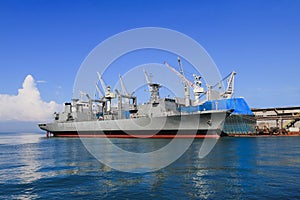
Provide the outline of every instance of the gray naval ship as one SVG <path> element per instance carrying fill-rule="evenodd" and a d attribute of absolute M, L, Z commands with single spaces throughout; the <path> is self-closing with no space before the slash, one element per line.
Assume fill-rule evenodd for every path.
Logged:
<path fill-rule="evenodd" d="M 161 98 L 159 92 L 161 85 L 157 83 L 153 83 L 144 69 L 144 73 L 150 94 L 149 102 L 137 105 L 137 97 L 127 93 L 122 89 L 122 93 L 117 90 L 111 91 L 110 85 L 106 87 L 100 74 L 98 72 L 98 78 L 105 93 L 102 98 L 96 99 L 92 99 L 88 94 L 81 92 L 80 99 L 72 99 L 71 103 L 65 103 L 64 111 L 61 113 L 54 113 L 54 123 L 38 124 L 41 129 L 47 131 L 47 136 L 62 137 L 97 137 L 120 138 L 203 138 L 211 137 L 216 138 L 221 137 L 225 119 L 232 113 L 232 109 L 219 109 L 216 101 L 215 106 L 203 107 L 207 102 L 212 102 L 213 97 L 216 93 L 209 87 L 208 91 L 204 91 L 200 76 L 193 75 L 195 81 L 191 82 L 179 72 L 165 62 L 167 67 L 178 75 L 183 80 L 185 97 Z M 226 87 L 228 88 L 224 93 L 216 95 L 225 98 L 232 95 L 233 91 L 233 87 Z M 207 98 L 205 102 L 200 102 L 200 96 L 206 94 Z M 193 88 L 194 99 L 190 100 L 190 88 Z M 117 99 L 117 106 L 112 107 L 112 99 Z M 120 75 L 120 81 L 122 88 L 124 88 L 124 83 Z M 96 84 L 97 91 L 100 93 L 100 87 Z M 233 78 L 235 73 L 231 73 Z"/>

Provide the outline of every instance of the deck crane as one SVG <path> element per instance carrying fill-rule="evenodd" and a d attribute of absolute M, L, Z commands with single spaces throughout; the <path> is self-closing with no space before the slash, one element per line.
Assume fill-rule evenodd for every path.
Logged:
<path fill-rule="evenodd" d="M 180 74 L 184 76 L 184 72 L 182 66 L 181 60 L 180 57 L 177 57 L 178 65 L 180 70 Z"/>
<path fill-rule="evenodd" d="M 121 75 L 119 75 L 120 82 L 122 93 L 120 93 L 116 88 L 115 91 L 118 97 L 118 117 L 120 120 L 123 116 L 122 115 L 122 100 L 124 97 L 126 101 L 125 102 L 129 107 L 129 111 L 133 116 L 137 111 L 137 99 L 134 95 L 133 97 L 134 92 L 133 92 L 130 94 L 128 93 L 124 83 L 123 79 Z M 132 102 L 129 101 L 132 100 Z"/>
<path fill-rule="evenodd" d="M 105 93 L 105 96 L 104 96 L 106 103 L 105 102 L 106 106 L 106 112 L 109 113 L 111 112 L 111 99 L 112 99 L 116 98 L 114 93 L 110 91 L 112 90 L 111 89 L 110 86 L 106 86 L 106 85 L 99 72 L 97 72 L 98 78 L 101 84 L 102 88 Z M 101 89 L 99 88 L 98 88 L 99 90 Z"/>
<path fill-rule="evenodd" d="M 193 88 L 194 88 L 194 84 L 187 79 L 186 78 L 184 75 L 184 72 L 182 66 L 180 57 L 178 57 L 178 67 L 179 65 L 180 72 L 179 72 L 174 68 L 170 66 L 167 62 L 164 62 L 165 65 L 178 76 L 183 80 L 184 90 L 185 102 L 185 106 L 190 106 L 190 91 L 189 86 Z"/>
<path fill-rule="evenodd" d="M 80 99 L 72 99 L 73 101 L 73 106 L 76 106 L 76 110 L 78 111 L 78 109 L 83 109 L 83 107 L 88 107 L 89 119 L 93 119 L 93 107 L 94 105 L 99 106 L 98 103 L 100 103 L 104 104 L 106 102 L 102 99 L 92 99 L 89 94 L 82 91 L 79 91 L 80 97 Z M 85 101 L 84 98 L 85 96 L 88 100 L 89 101 Z M 103 105 L 102 108 L 104 107 Z M 97 104 L 94 104 L 95 103 Z M 98 112 L 98 109 L 97 110 Z M 103 110 L 102 111 L 103 113 Z"/>
<path fill-rule="evenodd" d="M 99 81 L 101 85 L 104 92 L 105 94 L 107 91 L 107 87 L 102 77 L 99 72 L 97 72 L 98 78 Z"/>
<path fill-rule="evenodd" d="M 119 74 L 120 83 L 122 92 L 121 94 L 117 89 L 115 91 L 118 96 L 118 107 L 121 108 L 122 108 L 122 99 L 125 98 L 125 104 L 128 108 L 129 105 L 129 111 L 131 112 L 133 110 L 137 110 L 137 106 L 136 97 L 132 95 L 135 93 L 133 91 L 130 95 L 126 88 L 124 81 L 121 75 Z M 122 114 L 119 113 L 119 118 Z M 132 103 L 129 101 L 132 100 Z M 123 109 L 118 109 L 121 110 Z"/>
<path fill-rule="evenodd" d="M 96 81 L 95 85 L 99 95 L 99 99 L 94 101 L 97 102 L 102 103 L 102 107 L 99 107 L 102 109 L 102 113 L 103 113 L 105 105 L 105 99 L 103 94 L 100 89 L 100 87 L 99 87 L 97 82 Z M 98 104 L 97 106 L 99 106 Z"/>
<path fill-rule="evenodd" d="M 228 76 L 223 79 L 224 80 L 226 80 L 228 78 L 227 86 L 226 90 L 220 95 L 224 98 L 232 98 L 232 97 L 234 93 L 234 78 L 236 74 L 236 72 L 234 71 L 232 72 L 231 72 Z"/>
<path fill-rule="evenodd" d="M 194 79 L 194 83 L 193 83 L 186 78 L 183 74 L 183 69 L 182 69 L 180 61 L 178 57 L 178 61 L 180 68 L 180 72 L 179 72 L 174 68 L 171 66 L 166 62 L 165 63 L 166 66 L 184 81 L 192 88 L 194 93 L 195 99 L 195 104 L 199 103 L 201 97 L 205 94 L 207 95 L 207 100 L 212 100 L 211 96 L 215 87 L 220 85 L 223 81 L 227 80 L 227 86 L 225 91 L 219 94 L 218 94 L 216 98 L 232 98 L 232 97 L 234 93 L 234 80 L 236 73 L 235 71 L 232 72 L 220 81 L 214 85 L 212 86 L 207 85 L 207 91 L 206 91 L 201 87 L 202 83 L 201 80 L 200 82 L 201 77 L 194 74 L 193 73 Z"/>
<path fill-rule="evenodd" d="M 225 98 L 227 99 L 232 98 L 232 97 L 234 93 L 234 78 L 237 73 L 234 71 L 233 71 L 225 77 L 220 81 L 214 85 L 212 86 L 208 86 L 208 91 L 206 93 L 207 97 L 208 95 L 209 97 L 212 90 L 216 87 L 222 84 L 223 81 L 227 80 L 227 86 L 224 92 L 223 92 L 218 95 L 220 99 L 221 98 Z M 208 97 L 208 100 L 212 100 L 210 99 L 212 98 Z"/>
<path fill-rule="evenodd" d="M 125 97 L 131 99 L 129 98 L 133 97 L 134 92 L 133 92 L 130 94 L 127 90 L 122 77 L 123 76 L 119 75 L 120 83 L 122 91 L 123 96 L 127 96 Z"/>
<path fill-rule="evenodd" d="M 122 76 L 119 74 L 119 78 L 122 91 L 123 94 L 128 95 L 130 94 L 128 93 L 123 80 Z"/>
<path fill-rule="evenodd" d="M 127 91 L 122 77 L 119 73 L 119 79 L 121 88 L 122 94 L 128 96 L 130 95 Z M 130 99 L 129 98 L 125 98 L 125 104 L 129 104 Z M 122 98 L 119 93 L 118 90 L 115 90 L 115 91 L 120 98 L 118 99 L 121 99 Z M 122 104 L 122 101 L 121 102 Z"/>
<path fill-rule="evenodd" d="M 118 97 L 118 119 L 122 119 L 123 118 L 122 114 L 123 116 L 122 110 L 123 112 L 122 107 L 122 98 L 125 98 L 129 100 L 128 103 L 130 104 L 130 100 L 132 100 L 132 104 L 130 106 L 129 104 L 129 113 L 133 116 L 135 116 L 136 115 L 138 110 L 137 109 L 137 98 L 131 94 L 132 95 L 128 94 L 121 94 L 116 88 L 115 91 Z"/>
<path fill-rule="evenodd" d="M 92 114 L 93 110 L 92 107 L 92 103 L 93 101 L 89 95 L 90 94 L 85 93 L 81 91 L 79 91 L 80 93 L 80 101 L 83 103 L 88 103 L 89 113 L 90 120 L 92 118 Z M 83 102 L 83 96 L 86 96 L 88 100 L 88 102 Z"/>
<path fill-rule="evenodd" d="M 189 106 L 190 105 L 189 100 L 190 102 L 189 86 L 194 89 L 193 90 L 193 91 L 195 99 L 195 103 L 196 105 L 200 103 L 200 95 L 205 92 L 204 91 L 203 87 L 201 87 L 202 83 L 200 79 L 201 79 L 201 76 L 200 76 L 193 74 L 194 79 L 194 83 L 193 83 L 186 78 L 183 74 L 182 66 L 181 69 L 181 73 L 171 66 L 166 62 L 164 62 L 165 65 L 178 76 L 184 81 L 185 93 L 185 106 Z M 178 58 L 178 61 L 180 67 L 181 65 L 180 58 Z"/>
<path fill-rule="evenodd" d="M 193 88 L 195 87 L 194 83 L 193 83 L 186 78 L 183 74 L 179 72 L 174 68 L 171 66 L 165 61 L 164 64 L 172 71 L 185 82 L 191 87 Z"/>
<path fill-rule="evenodd" d="M 151 87 L 150 86 L 152 82 L 152 81 L 145 69 L 143 69 L 144 74 L 148 87 L 148 88 L 151 93 Z"/>
<path fill-rule="evenodd" d="M 160 97 L 159 92 L 159 88 L 161 88 L 161 85 L 157 83 L 152 83 L 151 77 L 149 77 L 145 69 L 144 68 L 144 73 L 148 87 L 149 90 L 151 94 L 150 101 L 151 99 L 152 103 L 157 103 L 157 102 Z"/>

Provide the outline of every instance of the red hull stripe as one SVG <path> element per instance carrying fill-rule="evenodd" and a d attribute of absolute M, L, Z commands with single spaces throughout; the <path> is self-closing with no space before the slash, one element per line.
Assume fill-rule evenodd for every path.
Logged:
<path fill-rule="evenodd" d="M 89 135 L 85 134 L 84 135 L 70 134 L 55 134 L 55 137 L 70 137 L 77 138 L 75 137 L 90 138 L 219 138 L 220 136 L 216 134 L 217 135 L 91 135 L 93 134 Z"/>

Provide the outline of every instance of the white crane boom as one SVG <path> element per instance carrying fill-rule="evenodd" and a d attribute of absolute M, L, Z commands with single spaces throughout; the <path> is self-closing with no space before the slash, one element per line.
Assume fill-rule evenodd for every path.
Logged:
<path fill-rule="evenodd" d="M 96 84 L 96 88 L 98 92 L 100 98 L 104 96 L 100 89 L 100 88 L 97 83 L 96 81 L 95 86 Z"/>
<path fill-rule="evenodd" d="M 101 84 L 102 88 L 105 94 L 107 92 L 107 88 L 105 83 L 103 79 L 102 78 L 102 77 L 99 72 L 97 72 L 98 78 Z"/>
<path fill-rule="evenodd" d="M 126 89 L 123 79 L 121 75 L 119 75 L 120 83 L 122 91 L 123 94 L 129 96 L 129 94 Z"/>
<path fill-rule="evenodd" d="M 184 81 L 191 87 L 194 88 L 195 86 L 195 84 L 194 84 L 190 81 L 182 74 L 176 70 L 176 69 L 171 66 L 166 62 L 164 62 L 165 65 L 178 76 Z"/>
<path fill-rule="evenodd" d="M 151 81 L 151 80 L 148 75 L 145 69 L 144 70 L 143 69 L 144 73 L 148 87 L 149 91 L 151 91 L 151 85 L 150 87 Z"/>
<path fill-rule="evenodd" d="M 180 69 L 180 73 L 184 76 L 184 72 L 182 66 L 180 57 L 178 57 L 177 60 L 178 60 L 178 64 Z"/>
<path fill-rule="evenodd" d="M 222 95 L 224 98 L 232 98 L 232 97 L 234 93 L 234 77 L 236 74 L 236 73 L 234 70 L 229 76 L 228 80 L 228 84 L 226 89 Z"/>
<path fill-rule="evenodd" d="M 151 84 L 151 81 L 145 69 L 144 70 L 143 69 L 146 80 L 147 84 Z"/>

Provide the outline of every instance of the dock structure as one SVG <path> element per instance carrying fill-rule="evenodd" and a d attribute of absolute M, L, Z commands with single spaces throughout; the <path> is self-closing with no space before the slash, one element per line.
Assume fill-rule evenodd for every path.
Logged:
<path fill-rule="evenodd" d="M 258 133 L 271 134 L 280 134 L 295 133 L 299 133 L 300 129 L 300 106 L 296 107 L 285 107 L 263 108 L 253 108 L 251 109 L 255 116 L 256 122 L 257 120 L 257 126 L 256 130 Z"/>

